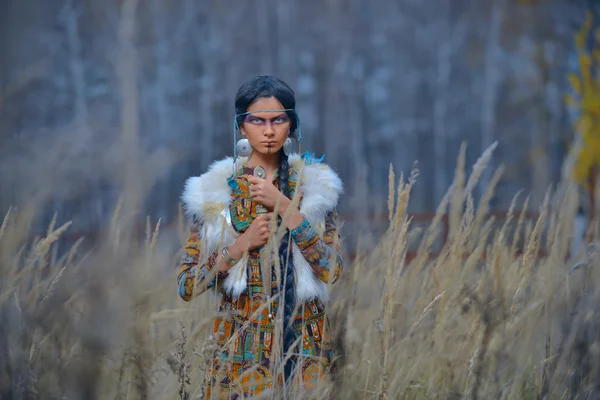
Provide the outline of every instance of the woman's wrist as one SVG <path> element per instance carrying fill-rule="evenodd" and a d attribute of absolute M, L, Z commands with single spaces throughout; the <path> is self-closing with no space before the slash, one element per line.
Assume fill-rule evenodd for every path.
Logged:
<path fill-rule="evenodd" d="M 296 228 L 297 226 L 301 224 L 304 218 L 300 212 L 297 208 L 291 213 L 288 211 L 292 204 L 292 202 L 289 198 L 282 194 L 283 199 L 281 200 L 280 205 L 278 212 L 282 218 L 286 218 L 285 222 L 288 229 L 292 230 Z"/>
<path fill-rule="evenodd" d="M 291 230 L 291 234 L 293 239 L 297 242 L 303 242 L 311 240 L 314 236 L 316 234 L 308 219 L 304 218 L 300 224 L 295 228 Z"/>
<path fill-rule="evenodd" d="M 290 206 L 291 204 L 291 200 L 286 196 L 282 193 L 280 193 L 280 198 L 281 198 L 277 207 L 277 212 L 282 219 L 284 215 Z"/>
<path fill-rule="evenodd" d="M 238 262 L 240 260 L 236 258 L 235 258 L 231 255 L 229 250 L 228 247 L 223 247 L 221 251 L 221 254 L 223 259 L 228 265 L 232 266 Z"/>
<path fill-rule="evenodd" d="M 229 271 L 242 257 L 243 254 L 236 245 L 237 242 L 232 245 L 224 247 L 221 251 L 219 255 L 219 261 L 218 263 L 219 267 L 219 271 L 225 273 Z"/>
<path fill-rule="evenodd" d="M 233 244 L 227 247 L 227 250 L 231 257 L 237 260 L 241 259 L 243 255 L 243 249 L 241 245 L 240 246 L 240 241 L 243 240 L 244 235 L 242 235 L 238 237 L 238 238 Z"/>

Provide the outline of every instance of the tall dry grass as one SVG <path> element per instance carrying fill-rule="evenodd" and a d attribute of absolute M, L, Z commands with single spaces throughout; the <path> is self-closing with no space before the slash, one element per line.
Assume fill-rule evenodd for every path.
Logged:
<path fill-rule="evenodd" d="M 569 254 L 578 199 L 572 184 L 564 182 L 549 191 L 537 220 L 528 222 L 524 212 L 528 200 L 515 197 L 507 220 L 498 222 L 487 216 L 488 203 L 502 170 L 498 171 L 481 200 L 476 205 L 472 194 L 494 148 L 485 152 L 467 175 L 464 147 L 458 160 L 455 179 L 426 232 L 417 232 L 406 210 L 418 171 L 398 179 L 390 167 L 389 226 L 376 248 L 347 262 L 342 280 L 332 287 L 333 299 L 329 305 L 338 357 L 333 374 L 333 394 L 339 399 L 378 399 L 483 398 L 506 399 L 594 398 L 600 395 L 600 321 L 596 305 L 600 304 L 598 250 L 592 242 L 583 255 Z M 176 287 L 177 249 L 163 238 L 178 235 L 179 245 L 186 238 L 183 222 L 176 231 L 160 230 L 160 221 L 147 223 L 146 237 L 137 238 L 126 221 L 132 220 L 117 206 L 109 229 L 94 243 L 79 241 L 66 250 L 59 240 L 70 225 L 53 221 L 43 236 L 30 239 L 36 207 L 25 204 L 7 213 L 0 229 L 0 393 L 3 398 L 108 398 L 112 399 L 199 398 L 208 362 L 218 350 L 210 333 L 217 300 L 210 292 L 187 304 L 178 297 Z M 445 214 L 450 222 L 449 238 L 438 255 L 431 251 Z M 419 246 L 417 256 L 409 263 L 405 262 L 408 244 Z"/>

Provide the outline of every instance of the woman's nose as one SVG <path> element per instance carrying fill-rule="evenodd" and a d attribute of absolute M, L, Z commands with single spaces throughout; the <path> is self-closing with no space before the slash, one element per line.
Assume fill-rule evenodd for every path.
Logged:
<path fill-rule="evenodd" d="M 275 131 L 271 123 L 267 123 L 265 126 L 264 130 L 264 134 L 271 136 L 275 134 Z"/>

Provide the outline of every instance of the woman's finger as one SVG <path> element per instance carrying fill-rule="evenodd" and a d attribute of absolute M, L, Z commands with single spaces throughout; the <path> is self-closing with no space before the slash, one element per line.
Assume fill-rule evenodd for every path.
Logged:
<path fill-rule="evenodd" d="M 271 212 L 269 212 L 265 214 L 264 213 L 265 219 L 268 223 L 269 222 L 271 221 L 273 214 L 272 210 Z"/>
<path fill-rule="evenodd" d="M 251 176 L 250 175 L 248 182 L 250 185 L 251 186 L 257 186 L 260 182 L 262 179 Z"/>

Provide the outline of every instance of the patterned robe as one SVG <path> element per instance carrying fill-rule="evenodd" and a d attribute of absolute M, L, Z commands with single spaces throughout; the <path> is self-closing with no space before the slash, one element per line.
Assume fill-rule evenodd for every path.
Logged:
<path fill-rule="evenodd" d="M 273 364 L 278 363 L 275 332 L 275 319 L 270 319 L 269 314 L 276 315 L 279 303 L 276 299 L 270 302 L 271 307 L 266 306 L 259 248 L 249 252 L 247 266 L 247 287 L 240 296 L 234 297 L 219 288 L 229 273 L 210 273 L 216 264 L 218 252 L 212 253 L 204 263 L 199 264 L 202 224 L 196 220 L 193 224 L 186 244 L 178 276 L 179 294 L 186 301 L 208 289 L 218 290 L 222 295 L 219 307 L 219 316 L 214 320 L 213 330 L 221 350 L 211 366 L 209 380 L 206 385 L 206 398 L 237 398 L 242 390 L 245 398 L 259 394 L 268 389 L 277 390 L 282 376 L 273 377 Z M 301 337 L 298 381 L 307 390 L 314 388 L 328 375 L 333 354 L 329 322 L 323 302 L 318 298 L 313 298 L 299 306 L 293 327 L 297 339 Z M 343 267 L 342 255 L 336 223 L 337 214 L 335 209 L 326 215 L 325 230 L 322 237 L 315 231 L 307 219 L 291 232 L 291 236 L 318 278 L 324 282 L 337 282 Z M 230 206 L 231 223 L 238 233 L 244 232 L 256 216 L 256 202 L 251 200 L 247 176 L 254 174 L 251 168 L 241 167 L 239 173 L 229 178 L 228 183 L 232 190 Z M 289 184 L 291 197 L 295 194 L 298 173 L 290 166 Z M 279 290 L 274 266 L 271 270 L 271 296 L 276 295 Z M 273 177 L 273 184 L 278 188 L 278 173 Z M 207 282 L 210 275 L 215 277 Z"/>

